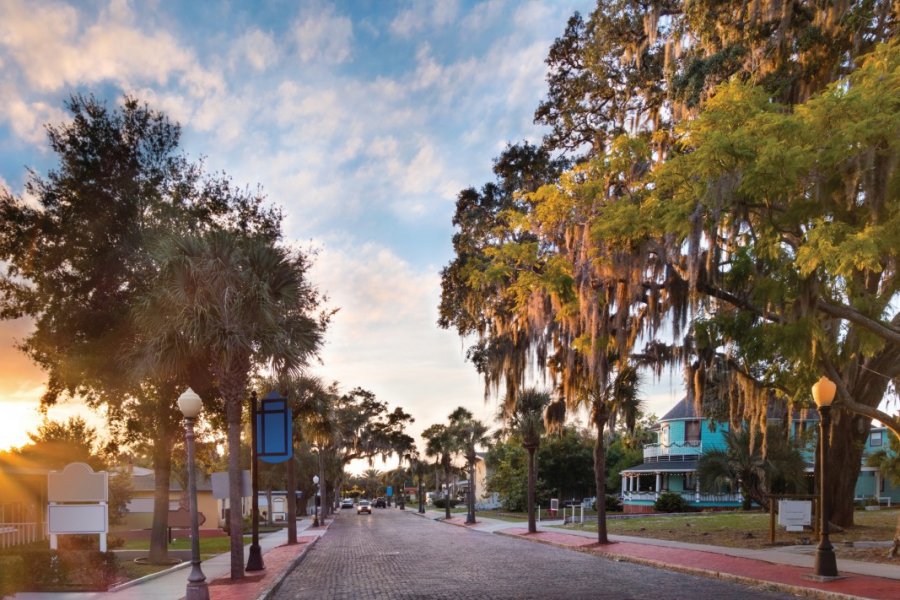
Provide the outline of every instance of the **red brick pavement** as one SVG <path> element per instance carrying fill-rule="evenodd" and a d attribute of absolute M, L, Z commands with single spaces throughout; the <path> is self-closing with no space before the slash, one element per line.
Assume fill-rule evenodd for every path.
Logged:
<path fill-rule="evenodd" d="M 530 535 L 526 529 L 505 529 L 502 533 L 549 544 L 570 547 L 604 556 L 681 570 L 710 576 L 767 582 L 786 587 L 810 589 L 878 600 L 900 600 L 900 581 L 871 576 L 844 573 L 845 578 L 830 582 L 817 582 L 803 578 L 811 574 L 811 569 L 696 550 L 627 542 L 617 542 L 606 545 L 599 545 L 591 539 L 559 532 L 538 532 Z"/>
<path fill-rule="evenodd" d="M 211 600 L 243 600 L 256 599 L 265 591 L 277 583 L 281 577 L 300 556 L 308 550 L 315 537 L 300 535 L 296 545 L 284 545 L 273 548 L 263 554 L 264 571 L 246 573 L 244 578 L 236 582 L 232 582 L 228 576 L 223 577 L 213 580 L 209 585 L 210 596 Z"/>

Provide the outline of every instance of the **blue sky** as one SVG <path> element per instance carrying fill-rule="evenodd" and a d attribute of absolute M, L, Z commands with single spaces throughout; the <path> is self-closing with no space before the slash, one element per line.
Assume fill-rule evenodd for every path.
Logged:
<path fill-rule="evenodd" d="M 453 333 L 436 328 L 440 268 L 451 259 L 452 216 L 457 192 L 490 181 L 492 161 L 509 141 L 539 141 L 543 131 L 532 122 L 534 110 L 546 91 L 544 57 L 574 10 L 590 13 L 591 1 L 487 1 L 227 2 L 33 2 L 5 0 L 0 8 L 0 182 L 19 194 L 27 166 L 44 173 L 53 163 L 40 125 L 64 120 L 63 100 L 72 92 L 93 93 L 115 104 L 126 92 L 148 102 L 184 125 L 183 148 L 191 158 L 205 157 L 208 169 L 227 171 L 237 182 L 262 186 L 272 203 L 285 208 L 287 241 L 319 250 L 313 278 L 339 308 L 320 364 L 312 370 L 347 387 L 364 386 L 393 405 L 402 405 L 416 417 L 416 433 L 462 404 L 489 421 L 497 404 L 485 404 L 480 380 L 464 359 L 464 345 Z M 28 322 L 0 323 L 0 402 L 18 418 L 18 427 L 0 430 L 0 447 L 21 443 L 44 379 L 23 358 L 13 356 L 12 340 L 27 333 Z M 663 410 L 676 401 L 680 384 L 668 383 L 653 388 L 651 407 Z M 74 405 L 59 409 L 59 417 L 80 410 Z"/>

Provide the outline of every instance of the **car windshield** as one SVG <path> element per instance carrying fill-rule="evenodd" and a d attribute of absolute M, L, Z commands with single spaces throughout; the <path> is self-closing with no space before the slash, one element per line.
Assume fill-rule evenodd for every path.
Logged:
<path fill-rule="evenodd" d="M 368 505 L 371 503 L 367 500 L 364 500 L 359 502 L 361 503 L 359 504 L 364 505 Z"/>

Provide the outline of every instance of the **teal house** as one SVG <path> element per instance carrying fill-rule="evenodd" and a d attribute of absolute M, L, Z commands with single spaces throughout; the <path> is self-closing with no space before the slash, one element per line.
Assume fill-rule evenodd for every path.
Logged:
<path fill-rule="evenodd" d="M 742 504 L 743 498 L 738 489 L 724 489 L 717 493 L 702 493 L 697 474 L 698 461 L 705 451 L 726 448 L 724 433 L 729 429 L 726 423 L 718 423 L 711 429 L 709 421 L 696 413 L 693 403 L 684 398 L 659 420 L 657 431 L 657 442 L 644 445 L 642 464 L 623 470 L 621 487 L 624 513 L 646 513 L 654 511 L 653 504 L 662 492 L 678 493 L 695 509 L 738 509 Z M 885 427 L 873 427 L 867 439 L 862 468 L 856 484 L 856 500 L 889 505 L 900 502 L 900 486 L 892 485 L 882 477 L 877 468 L 865 465 L 866 456 L 889 446 L 889 433 Z M 794 413 L 790 427 L 795 436 L 818 425 L 818 414 L 813 410 Z M 812 491 L 814 441 L 804 451 Z"/>

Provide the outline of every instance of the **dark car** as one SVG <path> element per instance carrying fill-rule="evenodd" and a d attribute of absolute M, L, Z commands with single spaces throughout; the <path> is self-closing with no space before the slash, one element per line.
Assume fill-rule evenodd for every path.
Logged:
<path fill-rule="evenodd" d="M 378 497 L 374 502 L 374 506 L 377 508 L 386 508 L 387 506 L 386 499 L 382 497 Z"/>

